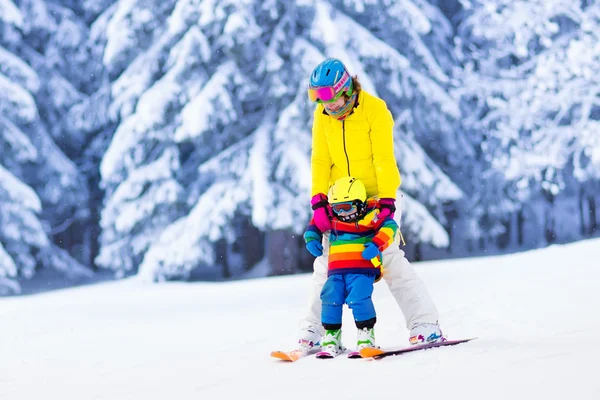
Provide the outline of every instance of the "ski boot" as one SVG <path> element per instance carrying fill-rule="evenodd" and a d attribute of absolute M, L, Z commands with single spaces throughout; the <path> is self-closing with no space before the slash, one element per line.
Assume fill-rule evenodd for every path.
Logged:
<path fill-rule="evenodd" d="M 370 328 L 366 328 L 358 329 L 357 334 L 357 350 L 359 353 L 361 349 L 368 348 L 378 348 L 375 343 L 374 328 Z"/>
<path fill-rule="evenodd" d="M 320 344 L 323 333 L 323 329 L 321 325 L 318 325 L 310 323 L 304 323 L 301 327 L 298 341 L 300 349 L 306 354 L 314 353 L 320 350 L 321 344 Z"/>
<path fill-rule="evenodd" d="M 333 358 L 343 353 L 345 349 L 341 343 L 341 328 L 336 330 L 327 330 L 324 337 L 321 346 L 321 351 L 316 354 L 316 358 Z"/>
<path fill-rule="evenodd" d="M 447 339 L 443 335 L 438 323 L 429 323 L 417 322 L 411 329 L 409 340 L 411 345 L 416 345 L 434 343 L 440 341 L 444 341 Z"/>

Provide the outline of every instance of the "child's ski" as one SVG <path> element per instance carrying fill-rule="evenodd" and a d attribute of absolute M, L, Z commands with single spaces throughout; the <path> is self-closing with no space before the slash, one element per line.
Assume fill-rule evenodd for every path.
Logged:
<path fill-rule="evenodd" d="M 337 353 L 333 353 L 326 351 L 320 351 L 314 356 L 318 359 L 331 359 L 336 357 L 344 353 L 345 351 L 346 350 L 341 350 L 341 351 Z"/>
<path fill-rule="evenodd" d="M 393 356 L 411 352 L 433 348 L 456 345 L 458 344 L 468 342 L 477 338 L 468 338 L 470 339 L 451 340 L 441 341 L 433 343 L 419 345 L 415 345 L 408 347 L 396 350 L 385 350 L 373 348 L 366 348 L 361 350 L 360 354 L 362 358 L 366 358 L 381 359 L 389 356 Z"/>
<path fill-rule="evenodd" d="M 272 351 L 270 355 L 273 357 L 283 361 L 292 362 L 296 361 L 301 358 L 311 353 L 307 353 L 300 349 L 290 351 L 286 352 L 282 351 Z"/>

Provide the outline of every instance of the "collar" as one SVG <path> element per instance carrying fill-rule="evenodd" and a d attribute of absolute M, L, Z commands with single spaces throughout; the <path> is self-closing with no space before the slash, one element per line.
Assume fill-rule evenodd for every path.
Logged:
<path fill-rule="evenodd" d="M 347 118 L 351 116 L 354 112 L 354 110 L 358 108 L 360 104 L 360 101 L 362 97 L 362 93 L 363 91 L 361 90 L 356 99 L 356 101 L 351 113 L 345 118 Z M 322 114 L 325 115 L 330 116 L 327 112 L 324 106 L 323 107 Z"/>

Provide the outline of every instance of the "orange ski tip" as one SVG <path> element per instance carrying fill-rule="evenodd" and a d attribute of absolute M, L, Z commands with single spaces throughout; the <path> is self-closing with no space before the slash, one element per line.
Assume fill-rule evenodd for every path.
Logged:
<path fill-rule="evenodd" d="M 286 352 L 280 351 L 272 351 L 270 355 L 275 358 L 280 359 L 278 360 L 288 361 L 292 362 L 297 360 L 302 357 L 303 353 L 299 350 L 295 350 L 295 351 Z"/>
<path fill-rule="evenodd" d="M 360 353 L 361 357 L 366 358 L 370 358 L 381 354 L 385 352 L 384 351 L 380 349 L 372 348 L 364 348 L 360 350 Z"/>
<path fill-rule="evenodd" d="M 291 361 L 289 357 L 285 352 L 279 351 L 272 351 L 270 355 L 275 358 L 286 361 Z"/>

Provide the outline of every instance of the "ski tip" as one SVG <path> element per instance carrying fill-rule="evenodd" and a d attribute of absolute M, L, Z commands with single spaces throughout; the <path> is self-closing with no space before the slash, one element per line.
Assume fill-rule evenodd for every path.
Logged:
<path fill-rule="evenodd" d="M 294 350 L 294 351 L 287 352 L 279 351 L 272 351 L 270 355 L 272 357 L 283 361 L 290 362 L 296 361 L 303 356 L 303 355 L 302 351 L 298 350 Z"/>
<path fill-rule="evenodd" d="M 287 354 L 287 353 L 280 351 L 272 351 L 270 354 L 271 357 L 281 360 L 286 361 L 291 361 L 290 357 Z"/>
<path fill-rule="evenodd" d="M 359 353 L 362 358 L 371 358 L 384 353 L 384 351 L 380 349 L 374 348 L 363 348 L 365 349 L 361 349 Z"/>
<path fill-rule="evenodd" d="M 444 342 L 457 343 L 463 343 L 468 342 L 479 338 L 477 337 L 470 337 L 472 338 L 458 339 L 448 339 L 447 337 L 445 341 L 444 339 Z"/>
<path fill-rule="evenodd" d="M 335 356 L 330 353 L 325 351 L 321 351 L 321 352 L 316 353 L 315 357 L 318 359 L 331 359 L 335 357 Z"/>

